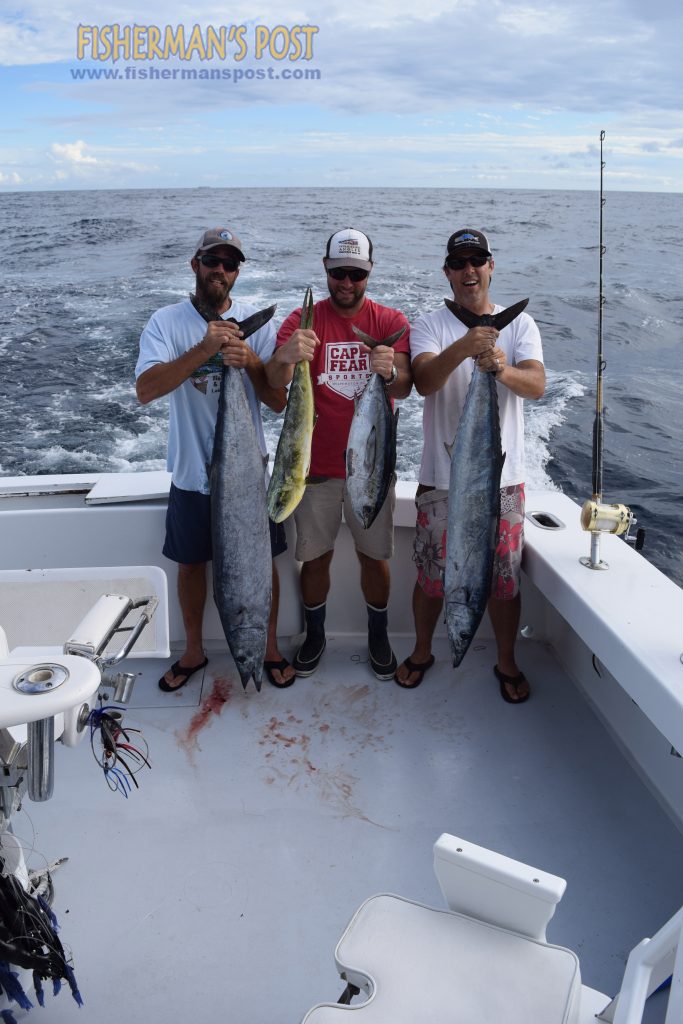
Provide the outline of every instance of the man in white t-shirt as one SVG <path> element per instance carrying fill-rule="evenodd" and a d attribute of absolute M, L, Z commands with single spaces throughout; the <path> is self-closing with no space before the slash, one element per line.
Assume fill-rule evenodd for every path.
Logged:
<path fill-rule="evenodd" d="M 411 359 L 416 390 L 425 397 L 423 416 L 424 446 L 416 497 L 417 519 L 414 556 L 419 574 L 413 597 L 416 638 L 412 654 L 398 667 L 395 679 L 404 688 L 416 688 L 435 661 L 430 647 L 443 604 L 443 572 L 445 564 L 450 458 L 444 445 L 454 441 L 472 372 L 495 372 L 500 415 L 502 449 L 506 456 L 501 479 L 500 527 L 488 608 L 496 639 L 498 660 L 494 669 L 504 701 L 520 704 L 529 697 L 529 684 L 515 661 L 515 644 L 520 617 L 519 581 L 523 538 L 524 498 L 524 442 L 523 399 L 539 399 L 545 391 L 545 375 L 540 334 L 534 320 L 524 312 L 500 332 L 492 326 L 465 327 L 445 306 L 418 319 L 411 328 Z M 480 231 L 463 227 L 449 237 L 443 269 L 457 303 L 478 316 L 500 312 L 503 307 L 494 305 L 488 295 L 495 263 L 486 236 Z"/>
<path fill-rule="evenodd" d="M 236 325 L 257 311 L 251 304 L 230 297 L 245 257 L 241 240 L 232 229 L 217 227 L 203 233 L 190 264 L 195 275 L 195 297 L 157 310 L 142 332 L 136 372 L 136 394 L 143 405 L 169 394 L 170 407 L 167 467 L 172 474 L 163 554 L 178 564 L 178 592 L 186 634 L 186 646 L 182 655 L 158 682 L 162 691 L 175 692 L 208 663 L 203 647 L 202 625 L 206 596 L 206 563 L 212 559 L 208 470 L 211 461 L 223 364 L 242 369 L 246 395 L 264 460 L 267 454 L 260 409 L 261 401 L 278 413 L 286 406 L 286 389 L 270 387 L 263 368 L 275 348 L 275 329 L 270 321 L 245 340 Z M 278 576 L 273 562 L 273 596 L 264 667 L 270 682 L 279 687 L 291 685 L 295 673 L 277 647 Z M 287 548 L 283 528 L 271 524 L 271 550 L 273 558 Z M 225 318 L 207 322 L 198 310 L 207 307 Z"/>

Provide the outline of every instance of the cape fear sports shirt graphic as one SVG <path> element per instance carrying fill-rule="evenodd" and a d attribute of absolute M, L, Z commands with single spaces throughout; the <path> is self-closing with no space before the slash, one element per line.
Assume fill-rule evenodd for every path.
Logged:
<path fill-rule="evenodd" d="M 324 370 L 316 378 L 316 384 L 326 386 L 343 397 L 351 400 L 362 391 L 367 382 L 370 371 L 369 354 L 360 350 L 361 346 L 355 339 L 344 342 L 328 344 L 325 350 L 325 363 Z"/>

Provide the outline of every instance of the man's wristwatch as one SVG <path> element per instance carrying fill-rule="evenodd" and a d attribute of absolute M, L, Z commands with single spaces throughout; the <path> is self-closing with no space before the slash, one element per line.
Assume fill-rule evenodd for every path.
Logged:
<path fill-rule="evenodd" d="M 389 386 L 395 382 L 398 377 L 398 372 L 395 364 L 392 368 L 391 374 L 388 380 L 385 381 L 386 385 Z"/>

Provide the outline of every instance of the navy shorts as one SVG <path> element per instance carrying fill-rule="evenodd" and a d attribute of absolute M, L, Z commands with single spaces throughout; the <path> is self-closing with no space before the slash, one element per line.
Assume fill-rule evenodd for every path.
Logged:
<path fill-rule="evenodd" d="M 164 556 L 175 562 L 183 564 L 195 564 L 212 560 L 211 527 L 211 509 L 210 496 L 197 492 L 179 489 L 171 482 L 166 519 L 166 535 L 163 551 Z M 283 523 L 275 524 L 269 520 L 271 549 L 273 559 L 287 549 L 285 529 Z"/>

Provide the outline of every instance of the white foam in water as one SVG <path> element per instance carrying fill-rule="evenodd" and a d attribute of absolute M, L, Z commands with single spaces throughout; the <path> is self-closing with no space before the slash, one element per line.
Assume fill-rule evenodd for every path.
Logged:
<path fill-rule="evenodd" d="M 60 445 L 54 445 L 43 450 L 36 460 L 35 465 L 31 471 L 38 474 L 64 472 L 63 468 L 65 461 L 73 467 L 68 472 L 76 472 L 86 470 L 102 470 L 102 457 L 84 449 L 77 453 L 71 452 Z"/>
<path fill-rule="evenodd" d="M 138 472 L 166 470 L 166 459 L 151 458 L 142 460 L 138 457 L 131 461 L 124 458 L 111 456 L 109 460 L 109 472 Z"/>
<path fill-rule="evenodd" d="M 568 374 L 546 369 L 546 394 L 539 402 L 525 402 L 525 445 L 526 489 L 543 489 L 558 490 L 545 469 L 551 457 L 549 442 L 553 431 L 561 425 L 565 418 L 565 410 L 568 402 L 585 394 L 586 388 L 580 378 L 582 374 Z"/>

